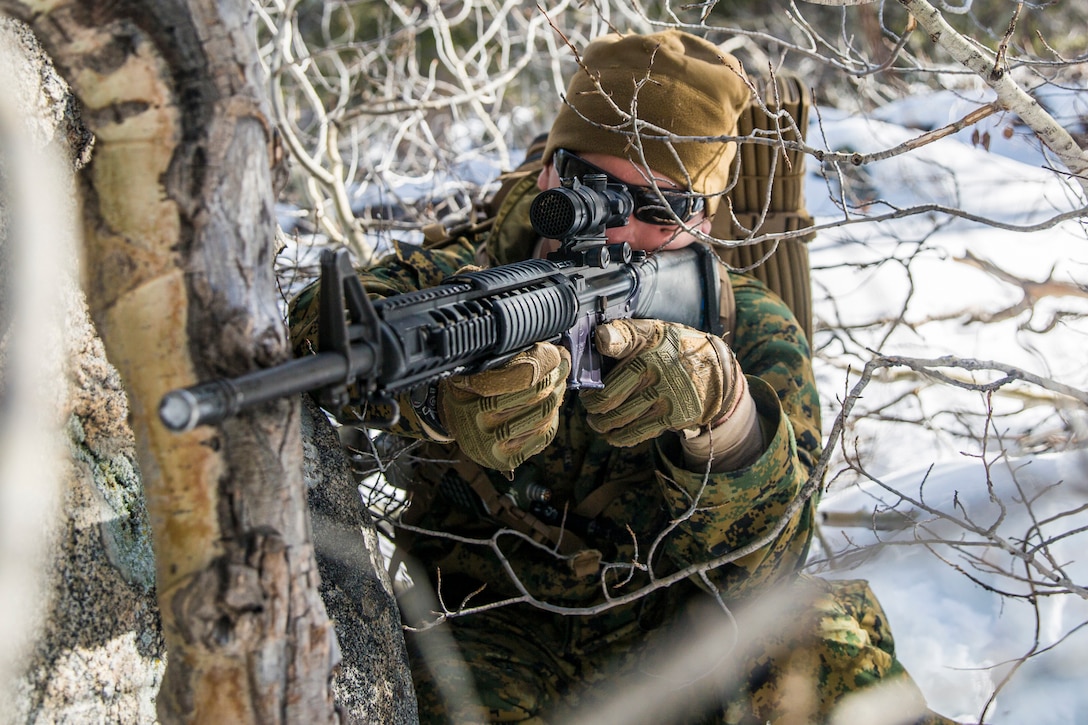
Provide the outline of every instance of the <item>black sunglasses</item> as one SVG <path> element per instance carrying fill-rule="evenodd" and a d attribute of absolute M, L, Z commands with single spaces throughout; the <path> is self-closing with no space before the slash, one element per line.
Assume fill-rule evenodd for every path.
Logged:
<path fill-rule="evenodd" d="M 625 187 L 632 196 L 634 203 L 633 217 L 645 223 L 660 225 L 677 225 L 677 219 L 685 223 L 705 208 L 705 198 L 685 192 L 632 184 L 621 180 L 571 152 L 564 149 L 559 149 L 554 152 L 553 159 L 557 173 L 562 180 L 574 177 L 581 178 L 588 174 L 604 174 L 607 178 L 607 183 Z"/>

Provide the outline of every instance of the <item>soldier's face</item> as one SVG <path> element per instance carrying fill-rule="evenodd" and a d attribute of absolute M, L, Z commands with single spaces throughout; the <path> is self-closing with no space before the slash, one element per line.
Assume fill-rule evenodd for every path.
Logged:
<path fill-rule="evenodd" d="M 628 242 L 633 250 L 651 252 L 667 249 L 678 249 L 693 243 L 697 238 L 690 230 L 708 234 L 710 229 L 710 220 L 701 212 L 683 224 L 666 225 L 646 223 L 632 216 L 627 226 L 606 229 L 606 236 L 610 243 Z M 578 156 L 623 182 L 636 186 L 650 186 L 652 180 L 661 189 L 681 189 L 678 184 L 662 175 L 651 171 L 626 159 L 594 152 L 580 152 Z M 560 186 L 560 178 L 553 164 L 549 162 L 538 176 L 538 188 L 545 190 Z"/>

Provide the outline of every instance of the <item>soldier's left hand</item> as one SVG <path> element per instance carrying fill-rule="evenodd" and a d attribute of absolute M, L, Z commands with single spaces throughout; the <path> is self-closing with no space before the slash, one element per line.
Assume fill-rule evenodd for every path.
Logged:
<path fill-rule="evenodd" d="M 624 319 L 598 326 L 595 337 L 596 347 L 601 354 L 619 360 L 618 364 L 605 377 L 603 390 L 583 390 L 580 397 L 588 413 L 588 424 L 614 446 L 628 447 L 656 437 L 666 430 L 699 429 L 715 424 L 732 406 L 739 370 L 732 352 L 720 337 L 678 324 L 656 320 Z"/>

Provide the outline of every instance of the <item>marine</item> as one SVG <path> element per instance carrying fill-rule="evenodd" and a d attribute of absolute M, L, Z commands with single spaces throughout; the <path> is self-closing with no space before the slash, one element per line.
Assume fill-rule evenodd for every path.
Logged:
<path fill-rule="evenodd" d="M 880 606 L 864 581 L 830 582 L 801 574 L 814 530 L 820 486 L 809 481 L 821 449 L 820 407 L 805 328 L 783 300 L 758 280 L 722 266 L 722 336 L 659 320 L 618 320 L 598 327 L 594 344 L 614 363 L 599 390 L 567 391 L 570 356 L 562 346 L 541 342 L 493 370 L 448 378 L 405 399 L 395 435 L 414 442 L 389 474 L 412 495 L 397 532 L 397 545 L 415 584 L 403 600 L 412 670 L 422 722 L 566 722 L 576 714 L 611 712 L 626 700 L 642 703 L 623 718 L 634 722 L 827 723 L 856 692 L 881 692 L 892 722 L 942 723 L 894 656 L 894 642 Z M 422 246 L 398 244 L 387 258 L 358 274 L 369 294 L 379 297 L 426 288 L 469 266 L 493 266 L 546 255 L 557 241 L 538 238 L 527 218 L 534 195 L 584 173 L 602 173 L 636 200 L 629 225 L 608 230 L 609 239 L 653 255 L 706 242 L 717 216 L 731 214 L 722 200 L 730 182 L 737 122 L 752 93 L 741 63 L 706 40 L 677 30 L 647 35 L 609 34 L 587 45 L 541 154 L 539 174 L 522 174 L 507 188 L 492 220 L 451 234 L 431 234 Z M 292 300 L 291 338 L 300 354 L 318 347 L 316 285 Z M 336 411 L 347 422 L 365 419 L 373 410 Z"/>

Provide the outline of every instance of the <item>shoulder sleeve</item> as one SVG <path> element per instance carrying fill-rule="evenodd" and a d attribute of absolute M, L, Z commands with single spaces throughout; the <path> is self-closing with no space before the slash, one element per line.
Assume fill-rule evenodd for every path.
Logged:
<path fill-rule="evenodd" d="M 734 274 L 732 278 L 737 311 L 735 339 L 727 340 L 746 374 L 760 378 L 772 388 L 796 438 L 800 461 L 807 471 L 812 469 L 821 452 L 821 410 L 812 367 L 810 344 L 800 324 L 786 303 L 759 281 L 745 275 Z"/>
<path fill-rule="evenodd" d="M 683 568 L 745 550 L 743 557 L 712 570 L 711 578 L 726 597 L 734 597 L 795 572 L 804 562 L 814 527 L 816 496 L 790 513 L 807 480 L 820 450 L 820 408 L 812 371 L 809 344 L 789 308 L 762 284 L 741 274 L 733 277 L 738 313 L 735 339 L 729 341 L 746 375 L 769 442 L 763 454 L 749 467 L 735 471 L 712 473 L 688 471 L 678 464 L 675 440 L 658 445 L 658 480 L 673 519 L 681 522 L 664 543 L 673 566 Z"/>

